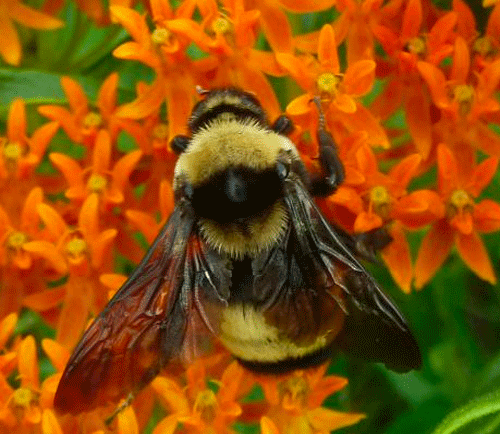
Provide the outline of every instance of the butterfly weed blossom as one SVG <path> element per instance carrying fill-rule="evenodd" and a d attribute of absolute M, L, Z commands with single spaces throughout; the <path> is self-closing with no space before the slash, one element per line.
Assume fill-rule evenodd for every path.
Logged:
<path fill-rule="evenodd" d="M 227 351 L 208 345 L 213 357 L 208 359 L 193 351 L 195 360 L 185 369 L 177 366 L 162 373 L 113 416 L 116 402 L 83 414 L 60 415 L 52 404 L 59 381 L 71 353 L 88 324 L 106 305 L 109 290 L 117 290 L 128 267 L 114 262 L 137 264 L 175 207 L 172 180 L 177 155 L 170 140 L 189 133 L 188 116 L 200 97 L 196 88 L 238 87 L 252 93 L 262 104 L 272 122 L 281 114 L 280 102 L 296 126 L 290 134 L 309 170 L 321 171 L 318 125 L 323 125 L 333 135 L 346 177 L 334 194 L 316 201 L 327 218 L 354 237 L 383 232 L 391 239 L 377 248 L 396 284 L 407 294 L 425 287 L 449 257 L 458 256 L 477 277 L 492 284 L 497 282 L 494 265 L 498 258 L 491 258 L 481 235 L 500 231 L 500 205 L 497 198 L 483 195 L 495 181 L 500 153 L 500 106 L 497 95 L 500 81 L 499 3 L 484 0 L 483 7 L 493 7 L 482 35 L 472 12 L 463 0 L 453 0 L 450 11 L 439 9 L 428 0 L 300 1 L 233 0 L 172 2 L 153 0 L 145 1 L 76 2 L 74 13 L 78 16 L 75 39 L 87 32 L 108 31 L 95 93 L 81 77 L 89 71 L 68 66 L 56 72 L 60 77 L 58 89 L 41 99 L 26 97 L 21 89 L 0 112 L 0 206 L 0 432 L 33 432 L 46 434 L 115 432 L 126 434 L 147 431 L 155 433 L 237 433 L 251 426 L 266 434 L 303 434 L 324 433 L 371 420 L 368 408 L 334 410 L 322 402 L 346 388 L 348 380 L 327 374 L 325 366 L 286 375 L 255 376 L 230 359 Z M 1 58 L 16 71 L 30 68 L 44 32 L 64 26 L 59 2 L 49 1 L 40 12 L 16 0 L 0 0 L 0 28 L 7 39 L 0 49 Z M 25 330 L 31 312 L 36 312 L 51 331 L 53 340 Z M 312 16 L 324 10 L 314 30 L 293 17 Z M 415 230 L 423 236 L 417 246 L 411 239 Z M 121 144 L 125 136 L 131 144 L 125 152 Z M 390 118 L 405 118 L 396 128 Z M 52 96 L 59 91 L 63 103 Z"/>

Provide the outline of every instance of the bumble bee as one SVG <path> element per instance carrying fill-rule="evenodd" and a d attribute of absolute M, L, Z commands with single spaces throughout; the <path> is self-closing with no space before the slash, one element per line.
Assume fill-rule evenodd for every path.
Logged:
<path fill-rule="evenodd" d="M 391 369 L 402 372 L 418 368 L 421 363 L 419 348 L 404 318 L 356 258 L 357 254 L 353 239 L 332 226 L 322 214 L 312 197 L 330 195 L 343 179 L 344 173 L 333 139 L 327 131 L 321 110 L 318 129 L 319 159 L 323 173 L 316 178 L 308 173 L 295 146 L 286 136 L 291 129 L 291 121 L 282 116 L 271 126 L 255 96 L 233 88 L 223 88 L 205 92 L 205 98 L 195 106 L 189 121 L 190 136 L 177 136 L 170 145 L 179 154 L 174 173 L 175 209 L 140 264 L 86 331 L 67 364 L 55 396 L 55 406 L 59 411 L 76 413 L 89 410 L 137 392 L 151 381 L 165 365 L 197 357 L 203 338 L 213 334 L 245 367 L 255 371 L 280 373 L 321 363 L 339 349 L 355 357 L 384 363 Z"/>

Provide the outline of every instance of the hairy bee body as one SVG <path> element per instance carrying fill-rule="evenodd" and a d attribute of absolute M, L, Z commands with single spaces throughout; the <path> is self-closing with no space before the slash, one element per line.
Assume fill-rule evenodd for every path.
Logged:
<path fill-rule="evenodd" d="M 197 357 L 199 339 L 208 334 L 214 335 L 244 366 L 256 371 L 283 372 L 320 363 L 338 349 L 356 357 L 381 362 L 398 371 L 408 371 L 421 365 L 419 349 L 403 317 L 355 257 L 350 238 L 333 227 L 324 217 L 314 201 L 313 195 L 330 194 L 343 179 L 343 170 L 332 139 L 321 121 L 318 133 L 323 176 L 315 179 L 309 175 L 293 143 L 284 134 L 290 125 L 282 118 L 270 126 L 258 101 L 250 94 L 231 88 L 211 90 L 195 107 L 189 122 L 191 136 L 177 136 L 171 145 L 179 154 L 174 173 L 175 210 L 141 263 L 86 332 L 69 361 L 55 397 L 55 406 L 62 411 L 85 411 L 140 390 L 169 362 Z"/>

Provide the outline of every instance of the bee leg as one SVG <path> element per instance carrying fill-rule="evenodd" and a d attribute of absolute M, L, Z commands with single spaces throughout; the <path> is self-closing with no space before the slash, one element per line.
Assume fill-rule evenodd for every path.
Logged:
<path fill-rule="evenodd" d="M 178 154 L 179 155 L 185 151 L 189 145 L 190 139 L 189 137 L 182 135 L 177 135 L 171 140 L 170 145 L 170 146 L 174 153 Z"/>
<path fill-rule="evenodd" d="M 378 263 L 377 252 L 381 250 L 391 243 L 393 239 L 385 227 L 376 228 L 370 231 L 357 234 L 350 234 L 338 227 L 335 227 L 337 235 L 340 237 L 345 245 L 360 258 L 374 263 Z"/>
<path fill-rule="evenodd" d="M 134 398 L 134 394 L 130 393 L 129 394 L 125 399 L 125 400 L 118 405 L 115 409 L 112 414 L 105 419 L 105 424 L 109 427 L 117 415 L 121 412 L 127 407 L 131 405 Z"/>
<path fill-rule="evenodd" d="M 345 173 L 343 165 L 338 155 L 337 149 L 333 137 L 326 129 L 326 123 L 323 111 L 322 111 L 320 99 L 317 97 L 313 99 L 318 108 L 319 114 L 319 119 L 317 133 L 317 139 L 319 147 L 319 159 L 323 175 L 322 177 L 311 180 L 311 194 L 314 196 L 327 196 L 333 193 L 343 181 L 345 177 Z"/>
<path fill-rule="evenodd" d="M 292 120 L 285 115 L 280 115 L 275 121 L 271 127 L 273 131 L 279 134 L 286 135 L 290 134 L 293 131 L 294 127 Z"/>

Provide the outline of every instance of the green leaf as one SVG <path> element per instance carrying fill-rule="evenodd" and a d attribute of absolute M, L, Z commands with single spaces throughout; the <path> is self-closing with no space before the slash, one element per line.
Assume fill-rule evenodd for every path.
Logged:
<path fill-rule="evenodd" d="M 466 426 L 475 422 L 479 419 L 495 413 L 500 413 L 500 389 L 494 392 L 480 397 L 474 400 L 449 414 L 435 430 L 432 434 L 451 434 Z M 500 421 L 497 416 L 492 420 L 488 420 L 483 429 L 475 428 L 474 432 L 480 432 L 485 433 L 485 427 L 491 432 L 500 426 Z M 468 432 L 473 432 L 469 430 Z"/>

